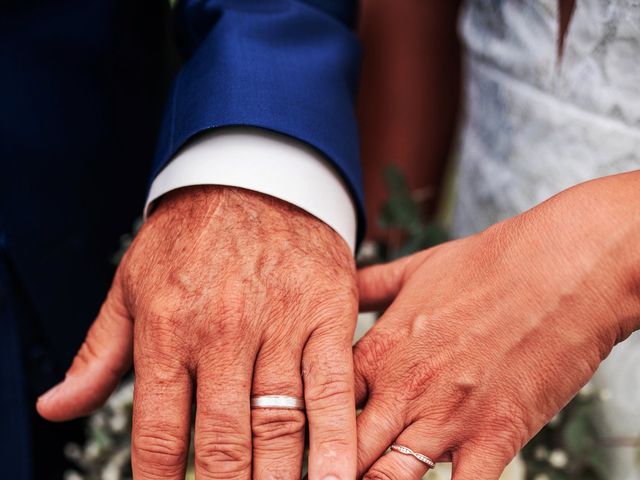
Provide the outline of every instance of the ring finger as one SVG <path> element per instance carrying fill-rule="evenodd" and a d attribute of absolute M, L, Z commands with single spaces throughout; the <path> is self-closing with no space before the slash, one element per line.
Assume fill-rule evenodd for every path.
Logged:
<path fill-rule="evenodd" d="M 253 438 L 253 478 L 257 480 L 275 478 L 300 478 L 304 445 L 305 425 L 306 421 L 304 410 L 281 408 L 252 408 L 251 415 Z M 303 388 L 300 368 L 302 351 L 302 347 L 293 349 L 287 345 L 266 342 L 258 355 L 254 371 L 252 397 L 268 395 L 281 395 L 298 398 L 303 398 Z"/>
<path fill-rule="evenodd" d="M 447 459 L 449 446 L 443 431 L 434 429 L 426 421 L 412 424 L 405 429 L 392 444 L 396 447 L 379 458 L 368 470 L 363 478 L 380 478 L 418 480 L 423 477 L 436 461 L 442 461 Z"/>

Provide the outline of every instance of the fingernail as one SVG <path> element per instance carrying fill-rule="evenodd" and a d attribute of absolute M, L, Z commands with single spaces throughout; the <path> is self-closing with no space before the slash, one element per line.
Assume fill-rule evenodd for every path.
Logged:
<path fill-rule="evenodd" d="M 331 475 L 323 477 L 323 480 L 340 480 L 339 478 L 333 475 Z"/>
<path fill-rule="evenodd" d="M 60 389 L 63 383 L 59 383 L 50 389 L 39 397 L 38 396 L 37 402 L 39 403 L 43 401 L 47 401 L 51 400 Z"/>

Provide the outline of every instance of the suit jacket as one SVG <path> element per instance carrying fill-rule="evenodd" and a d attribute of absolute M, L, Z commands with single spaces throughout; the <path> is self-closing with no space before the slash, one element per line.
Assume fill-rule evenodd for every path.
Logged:
<path fill-rule="evenodd" d="M 37 330 L 47 353 L 60 369 L 65 368 L 78 347 L 105 294 L 114 270 L 109 258 L 117 249 L 119 236 L 130 230 L 134 218 L 141 214 L 147 184 L 188 140 L 208 129 L 236 125 L 257 126 L 292 136 L 322 151 L 343 176 L 359 205 L 359 224 L 364 226 L 356 125 L 352 106 L 358 67 L 359 47 L 350 29 L 356 17 L 354 2 L 343 0 L 183 0 L 173 10 L 159 0 L 16 0 L 0 5 L 0 248 L 11 264 L 32 305 L 35 321 L 28 328 Z"/>

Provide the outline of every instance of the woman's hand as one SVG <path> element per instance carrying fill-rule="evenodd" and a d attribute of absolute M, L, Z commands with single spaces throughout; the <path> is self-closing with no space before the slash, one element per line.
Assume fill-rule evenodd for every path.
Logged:
<path fill-rule="evenodd" d="M 588 380 L 612 347 L 637 328 L 640 309 L 638 282 L 638 221 L 623 222 L 626 206 L 615 212 L 600 208 L 603 199 L 586 194 L 584 188 L 557 197 L 524 214 L 497 225 L 480 234 L 436 247 L 390 264 L 368 268 L 359 272 L 360 307 L 373 310 L 394 301 L 371 331 L 356 345 L 354 355 L 357 403 L 367 402 L 358 419 L 359 475 L 374 479 L 420 479 L 428 467 L 411 456 L 395 452 L 382 455 L 394 441 L 437 461 L 453 460 L 455 480 L 497 479 L 510 460 L 529 439 L 564 406 Z M 610 190 L 609 195 L 624 200 L 621 191 Z M 593 226 L 617 225 L 615 230 Z"/>

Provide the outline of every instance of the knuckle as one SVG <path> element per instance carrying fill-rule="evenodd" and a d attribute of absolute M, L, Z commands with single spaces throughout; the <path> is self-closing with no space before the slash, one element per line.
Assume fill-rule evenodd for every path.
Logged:
<path fill-rule="evenodd" d="M 254 439 L 265 442 L 269 442 L 291 436 L 303 436 L 306 422 L 306 418 L 303 412 L 290 410 L 268 409 L 257 409 L 252 412 L 252 428 Z"/>
<path fill-rule="evenodd" d="M 234 432 L 226 431 L 222 432 L 217 429 L 210 429 L 205 432 L 196 432 L 195 442 L 195 461 L 197 470 L 210 478 L 234 478 L 251 470 L 251 438 L 238 432 L 237 428 Z"/>
<path fill-rule="evenodd" d="M 309 304 L 305 309 L 309 313 L 309 317 L 313 324 L 326 332 L 332 332 L 325 337 L 330 338 L 344 335 L 345 330 L 349 331 L 347 340 L 351 341 L 357 313 L 357 304 L 356 297 L 351 295 L 346 295 L 341 291 L 331 290 L 321 293 L 316 290 L 313 294 L 313 298 L 306 300 Z"/>
<path fill-rule="evenodd" d="M 305 387 L 305 398 L 308 404 L 307 410 L 315 410 L 327 408 L 331 408 L 335 405 L 342 405 L 345 398 L 352 400 L 353 394 L 353 385 L 348 376 L 342 373 L 329 373 L 322 378 L 317 378 L 315 382 L 309 382 Z"/>
<path fill-rule="evenodd" d="M 236 320 L 242 317 L 244 312 L 247 307 L 245 298 L 242 291 L 235 286 L 225 287 L 221 290 L 225 293 L 215 300 L 215 311 L 218 316 L 225 321 L 219 323 L 218 327 L 224 327 L 231 331 L 236 331 L 241 330 L 241 324 Z M 253 298 L 260 297 L 254 293 Z"/>
<path fill-rule="evenodd" d="M 507 449 L 496 447 L 495 443 L 489 444 L 478 442 L 467 442 L 465 446 L 455 451 L 453 461 L 459 461 L 466 460 L 463 467 L 467 475 L 481 475 L 486 472 L 488 465 L 495 466 L 499 466 L 501 471 L 512 460 L 516 453 L 510 453 Z M 479 463 L 477 459 L 483 459 Z"/>
<path fill-rule="evenodd" d="M 509 402 L 494 402 L 493 406 L 495 409 L 493 415 L 485 419 L 483 427 L 471 438 L 469 443 L 474 444 L 480 449 L 485 452 L 496 460 L 507 462 L 517 454 L 521 447 L 525 444 L 529 437 L 530 429 L 520 407 L 507 403 Z M 480 420 L 476 423 L 481 425 Z"/>
<path fill-rule="evenodd" d="M 239 477 L 244 473 L 250 470 L 251 466 L 251 460 L 245 447 L 231 443 L 214 443 L 202 446 L 196 450 L 196 456 L 195 460 L 196 470 L 206 475 L 210 478 L 216 478 L 225 479 Z"/>
<path fill-rule="evenodd" d="M 170 318 L 169 312 L 174 311 L 175 307 L 173 299 L 169 296 L 164 294 L 163 289 L 160 289 L 160 291 L 156 290 L 156 293 L 145 298 L 145 312 L 148 317 L 158 321 L 167 320 Z"/>
<path fill-rule="evenodd" d="M 494 413 L 490 420 L 498 431 L 513 433 L 518 432 L 527 432 L 531 427 L 527 419 L 525 412 L 529 410 L 514 400 L 510 401 L 505 399 L 492 402 L 495 408 Z"/>
<path fill-rule="evenodd" d="M 314 441 L 316 450 L 320 458 L 330 459 L 335 458 L 344 452 L 350 451 L 354 446 L 350 441 L 350 439 L 345 434 L 344 426 L 333 425 L 323 431 L 319 439 L 317 435 Z"/>
<path fill-rule="evenodd" d="M 364 475 L 363 480 L 397 480 L 400 479 L 391 473 L 376 467 L 373 467 Z"/>
<path fill-rule="evenodd" d="M 167 386 L 174 386 L 182 382 L 187 373 L 184 368 L 183 359 L 171 350 L 155 347 L 147 349 L 139 348 L 134 357 L 135 375 L 135 383 L 142 393 L 142 387 L 144 384 L 145 392 L 153 388 L 159 390 Z"/>
<path fill-rule="evenodd" d="M 269 461 L 266 465 L 257 469 L 254 464 L 254 478 L 267 478 L 271 480 L 300 480 L 300 472 L 298 468 L 293 468 L 289 465 L 283 464 L 290 459 L 286 458 Z"/>
<path fill-rule="evenodd" d="M 437 421 L 441 423 L 447 423 L 454 413 L 460 411 L 465 411 L 475 400 L 479 385 L 472 377 L 457 377 L 451 380 L 442 376 L 442 372 L 438 366 L 427 363 L 415 365 L 404 373 L 401 384 L 406 386 L 401 395 L 405 402 L 420 405 L 416 410 L 417 418 L 427 416 L 432 421 Z M 431 398 L 438 397 L 438 401 L 425 403 L 424 399 L 427 395 Z M 439 391 L 434 393 L 434 389 Z"/>
<path fill-rule="evenodd" d="M 385 333 L 375 331 L 366 336 L 355 345 L 354 350 L 354 364 L 361 370 L 370 372 L 381 368 L 390 358 L 394 358 L 393 351 L 397 344 L 396 338 L 392 335 Z"/>
<path fill-rule="evenodd" d="M 132 452 L 136 465 L 144 471 L 165 474 L 169 474 L 180 471 L 183 467 L 188 447 L 186 439 L 171 434 L 163 433 L 148 432 L 135 435 L 132 441 Z"/>
<path fill-rule="evenodd" d="M 401 431 L 407 426 L 406 415 L 402 412 L 406 412 L 406 407 L 393 400 L 394 396 L 389 396 L 392 401 L 386 401 L 382 398 L 375 397 L 371 400 L 372 404 L 370 414 L 367 420 L 358 424 L 359 433 L 364 438 L 370 438 L 375 437 L 378 431 L 393 432 Z"/>
<path fill-rule="evenodd" d="M 494 440 L 493 444 L 483 449 L 484 458 L 494 464 L 506 466 L 516 455 L 520 449 L 520 446 L 511 441 L 501 442 L 499 443 Z"/>
<path fill-rule="evenodd" d="M 414 401 L 420 399 L 434 379 L 436 374 L 434 367 L 428 363 L 421 362 L 414 365 L 406 370 L 403 375 L 404 380 L 403 384 L 407 387 L 400 393 L 408 401 Z"/>
<path fill-rule="evenodd" d="M 140 316 L 147 318 L 154 326 L 163 327 L 169 331 L 175 330 L 173 329 L 178 326 L 179 319 L 182 317 L 178 314 L 181 304 L 180 298 L 176 298 L 176 294 L 165 288 L 156 288 L 153 292 L 138 298 Z"/>

